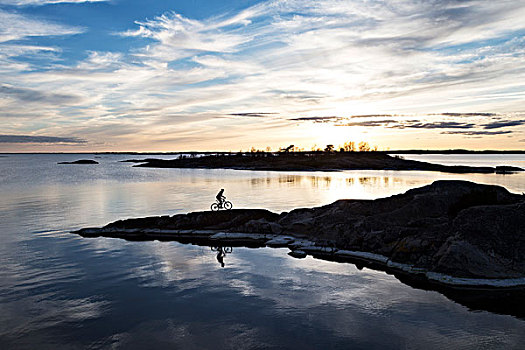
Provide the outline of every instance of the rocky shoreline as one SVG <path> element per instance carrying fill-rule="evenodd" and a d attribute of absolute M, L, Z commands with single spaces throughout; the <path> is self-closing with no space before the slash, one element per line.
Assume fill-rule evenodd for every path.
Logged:
<path fill-rule="evenodd" d="M 225 169 L 276 171 L 326 171 L 349 170 L 408 170 L 435 171 L 453 173 L 510 173 L 524 171 L 520 168 L 509 166 L 485 167 L 459 166 L 451 166 L 404 159 L 398 156 L 393 156 L 380 152 L 341 152 L 335 153 L 313 152 L 279 153 L 256 153 L 206 155 L 199 157 L 180 156 L 175 159 L 153 159 L 155 158 L 125 160 L 124 162 L 140 163 L 136 167 Z"/>
<path fill-rule="evenodd" d="M 113 237 L 131 240 L 174 240 L 179 242 L 213 246 L 288 247 L 291 255 L 300 258 L 309 255 L 319 259 L 349 262 L 359 265 L 386 271 L 414 283 L 422 283 L 434 288 L 525 289 L 525 196 L 509 193 L 504 187 L 477 184 L 465 181 L 437 181 L 430 185 L 410 190 L 403 194 L 375 200 L 340 200 L 322 207 L 297 209 L 279 214 L 260 209 L 241 209 L 217 212 L 196 212 L 171 216 L 141 218 L 116 221 L 101 228 L 86 228 L 74 232 L 85 237 Z"/>

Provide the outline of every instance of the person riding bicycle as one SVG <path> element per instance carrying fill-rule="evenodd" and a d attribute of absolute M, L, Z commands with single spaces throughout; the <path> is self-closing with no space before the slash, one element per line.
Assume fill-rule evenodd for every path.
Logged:
<path fill-rule="evenodd" d="M 221 206 L 223 205 L 226 198 L 223 194 L 224 193 L 224 189 L 221 189 L 217 195 L 216 196 L 217 201 L 220 205 Z"/>

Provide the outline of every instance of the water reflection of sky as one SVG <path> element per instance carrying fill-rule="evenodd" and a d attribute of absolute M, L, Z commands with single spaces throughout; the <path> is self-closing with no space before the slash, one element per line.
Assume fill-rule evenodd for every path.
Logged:
<path fill-rule="evenodd" d="M 498 174 L 454 174 L 431 172 L 409 171 L 346 171 L 342 172 L 324 173 L 317 172 L 292 174 L 282 173 L 270 174 L 266 177 L 260 177 L 249 179 L 251 188 L 246 189 L 242 187 L 242 183 L 238 184 L 239 190 L 232 193 L 250 193 L 249 199 L 254 203 L 246 203 L 245 206 L 254 206 L 269 208 L 276 210 L 288 210 L 298 206 L 312 206 L 328 204 L 339 199 L 374 199 L 402 193 L 412 188 L 424 186 L 438 180 L 463 180 L 474 181 L 480 183 L 501 185 L 513 192 L 520 193 L 525 190 L 525 174 L 502 175 Z M 269 193 L 272 197 L 268 198 Z"/>
<path fill-rule="evenodd" d="M 375 198 L 402 192 L 444 177 L 466 178 L 513 184 L 519 190 L 525 187 L 521 177 L 404 172 L 287 173 L 222 170 L 136 169 L 114 156 L 102 161 L 99 168 L 73 167 L 57 168 L 57 158 L 78 158 L 69 154 L 39 158 L 34 156 L 10 162 L 9 170 L 0 160 L 0 173 L 10 172 L 9 182 L 0 182 L 0 265 L 0 343 L 3 348 L 112 348 L 306 348 L 394 348 L 518 348 L 525 340 L 525 321 L 488 312 L 472 312 L 437 293 L 414 289 L 381 272 L 310 258 L 299 260 L 288 257 L 285 249 L 258 249 L 236 248 L 224 257 L 225 267 L 221 268 L 211 248 L 167 242 L 131 242 L 107 238 L 87 239 L 67 233 L 70 229 L 101 225 L 120 218 L 179 213 L 207 209 L 219 187 L 224 189 L 236 207 L 266 207 L 276 211 L 328 203 L 341 198 Z"/>

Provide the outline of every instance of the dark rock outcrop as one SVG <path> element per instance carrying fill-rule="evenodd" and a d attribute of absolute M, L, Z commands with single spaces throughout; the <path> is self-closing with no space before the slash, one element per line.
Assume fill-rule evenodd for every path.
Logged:
<path fill-rule="evenodd" d="M 476 184 L 464 181 L 437 181 L 431 185 L 409 191 L 403 194 L 372 201 L 341 200 L 324 207 L 309 209 L 298 209 L 291 212 L 278 221 L 287 234 L 303 234 L 323 240 L 334 242 L 337 247 L 383 255 L 396 262 L 410 264 L 433 271 L 460 277 L 498 278 L 525 277 L 525 204 L 523 196 L 512 194 L 501 187 Z M 464 259 L 460 258 L 461 254 L 465 255 Z"/>
<path fill-rule="evenodd" d="M 170 217 L 168 216 L 131 219 L 125 220 L 120 220 L 103 227 L 109 229 L 130 229 L 159 228 L 171 230 L 228 230 L 235 227 L 241 227 L 250 221 L 263 220 L 264 222 L 273 221 L 280 216 L 279 215 L 263 209 L 257 209 L 249 210 L 238 209 L 234 210 L 213 212 L 194 212 L 186 214 L 181 214 Z"/>
<path fill-rule="evenodd" d="M 437 181 L 430 185 L 410 190 L 403 194 L 375 200 L 340 200 L 322 207 L 297 209 L 279 214 L 263 210 L 237 210 L 217 212 L 197 212 L 172 216 L 135 219 L 118 221 L 101 228 L 84 229 L 76 232 L 84 236 L 104 236 L 140 239 L 171 239 L 189 242 L 236 242 L 242 245 L 245 240 L 255 239 L 263 245 L 276 246 L 282 245 L 324 258 L 357 260 L 387 269 L 422 275 L 437 280 L 440 275 L 458 279 L 525 279 L 525 196 L 510 193 L 503 187 L 477 184 L 465 181 Z M 294 237 L 282 243 L 277 239 L 283 237 Z M 453 280 L 443 279 L 442 283 L 458 283 Z"/>
<path fill-rule="evenodd" d="M 79 160 L 71 162 L 60 162 L 56 164 L 100 164 L 96 161 L 92 160 L 82 159 L 83 160 Z"/>

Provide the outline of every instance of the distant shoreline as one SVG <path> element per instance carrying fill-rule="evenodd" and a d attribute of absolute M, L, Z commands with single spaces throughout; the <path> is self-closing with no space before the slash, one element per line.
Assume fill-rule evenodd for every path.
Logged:
<path fill-rule="evenodd" d="M 216 151 L 187 151 L 165 152 L 134 152 L 130 151 L 116 152 L 105 151 L 107 152 L 0 152 L 1 155 L 33 154 L 70 154 L 74 155 L 79 154 L 86 154 L 105 155 L 109 154 L 122 155 L 169 155 L 192 154 L 235 154 L 240 152 Z M 413 150 L 399 150 L 377 151 L 375 153 L 390 154 L 525 154 L 525 150 L 468 150 L 462 149 L 440 150 L 425 150 L 415 149 Z M 304 151 L 302 152 L 295 152 L 298 153 L 313 153 L 310 151 Z M 251 153 L 247 151 L 241 153 Z"/>

